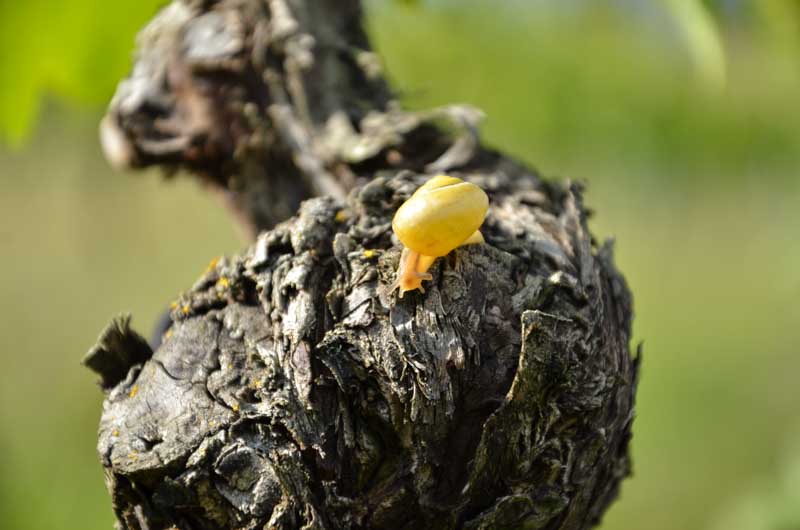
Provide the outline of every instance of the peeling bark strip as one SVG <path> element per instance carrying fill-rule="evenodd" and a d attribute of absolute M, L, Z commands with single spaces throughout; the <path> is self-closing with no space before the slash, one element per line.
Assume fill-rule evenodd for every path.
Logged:
<path fill-rule="evenodd" d="M 102 129 L 108 155 L 121 165 L 185 167 L 222 192 L 250 227 L 266 230 L 244 254 L 219 260 L 172 307 L 173 324 L 154 353 L 123 319 L 113 322 L 85 362 L 100 375 L 106 393 L 97 445 L 120 528 L 353 529 L 367 528 L 578 529 L 596 525 L 630 469 L 628 453 L 638 361 L 629 354 L 631 295 L 613 264 L 610 243 L 597 247 L 588 231 L 580 188 L 545 182 L 528 169 L 481 146 L 475 129 L 479 112 L 461 106 L 409 114 L 394 104 L 362 34 L 357 0 L 188 0 L 171 4 L 140 35 L 138 60 L 131 77 L 120 85 Z M 388 293 L 401 254 L 390 228 L 394 212 L 425 179 L 442 170 L 481 186 L 490 197 L 490 211 L 482 230 L 487 244 L 459 248 L 434 264 L 425 294 L 413 291 L 401 300 Z M 432 126 L 443 119 L 458 125 L 451 136 Z"/>

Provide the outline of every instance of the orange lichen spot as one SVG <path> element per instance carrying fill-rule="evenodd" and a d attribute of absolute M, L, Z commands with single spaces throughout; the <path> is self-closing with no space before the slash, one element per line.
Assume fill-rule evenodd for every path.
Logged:
<path fill-rule="evenodd" d="M 368 259 L 370 259 L 376 256 L 377 252 L 375 250 L 369 249 L 365 249 L 363 252 L 363 256 Z"/>
<path fill-rule="evenodd" d="M 217 266 L 220 260 L 220 257 L 214 257 L 209 263 L 206 269 L 205 273 L 209 273 L 213 271 Z"/>
<path fill-rule="evenodd" d="M 129 395 L 130 398 L 134 398 L 138 393 L 139 389 L 138 390 L 138 385 L 134 385 L 129 394 Z"/>
<path fill-rule="evenodd" d="M 337 212 L 335 216 L 335 221 L 339 223 L 342 223 L 348 220 L 350 216 L 350 214 L 347 210 L 343 209 Z"/>
<path fill-rule="evenodd" d="M 190 311 L 190 307 L 188 304 L 181 306 L 181 311 L 184 315 L 188 315 Z"/>
<path fill-rule="evenodd" d="M 234 403 L 231 408 L 232 408 L 233 411 L 237 413 L 239 412 L 240 407 L 238 403 Z"/>
<path fill-rule="evenodd" d="M 119 430 L 115 429 L 111 432 L 112 436 L 117 437 L 119 436 Z"/>
<path fill-rule="evenodd" d="M 228 278 L 223 276 L 222 278 L 221 276 L 217 282 L 217 286 L 223 288 L 227 288 L 230 286 L 230 282 Z"/>

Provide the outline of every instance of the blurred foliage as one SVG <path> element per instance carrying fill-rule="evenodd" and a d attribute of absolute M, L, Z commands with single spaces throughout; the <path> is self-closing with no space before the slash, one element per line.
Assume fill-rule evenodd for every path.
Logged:
<path fill-rule="evenodd" d="M 0 4 L 0 123 L 0 139 L 18 145 L 28 134 L 46 94 L 55 94 L 72 102 L 100 104 L 109 99 L 117 82 L 129 69 L 134 34 L 154 13 L 163 0 L 121 0 L 114 2 L 99 0 L 26 0 L 22 2 L 3 0 Z"/>
<path fill-rule="evenodd" d="M 748 493 L 730 503 L 730 508 L 721 515 L 712 528 L 716 530 L 795 530 L 800 528 L 800 435 L 795 435 L 780 460 L 780 469 L 770 480 L 760 479 Z"/>
<path fill-rule="evenodd" d="M 406 102 L 418 108 L 454 101 L 472 102 L 487 112 L 486 132 L 490 140 L 542 167 L 581 177 L 578 161 L 593 159 L 602 172 L 636 174 L 639 181 L 704 177 L 711 181 L 796 175 L 800 162 L 800 47 L 786 48 L 776 53 L 772 27 L 753 14 L 743 22 L 731 22 L 718 30 L 697 23 L 700 42 L 714 42 L 717 30 L 725 37 L 725 87 L 709 81 L 722 75 L 714 44 L 707 44 L 711 51 L 694 50 L 683 23 L 699 11 L 682 14 L 661 4 L 631 1 L 565 2 L 558 8 L 545 8 L 540 0 L 499 4 L 483 0 L 470 0 L 468 8 L 448 2 L 431 2 L 418 9 L 393 8 L 382 2 L 372 2 L 374 33 L 379 49 L 388 59 L 388 72 L 399 80 Z M 706 73 L 697 63 L 710 64 Z M 735 12 L 742 16 L 750 10 L 742 8 Z M 524 125 L 526 135 L 516 134 Z M 453 70 L 464 72 L 454 78 Z"/>
<path fill-rule="evenodd" d="M 671 14 L 675 21 L 676 28 L 681 30 L 687 50 L 693 61 L 699 80 L 709 88 L 716 91 L 724 89 L 726 82 L 726 63 L 724 47 L 717 25 L 703 3 L 696 0 L 666 0 L 665 5 L 667 13 Z"/>
<path fill-rule="evenodd" d="M 372 1 L 367 1 L 383 31 L 375 32 L 385 53 L 404 57 L 391 63 L 391 72 L 405 80 L 404 87 L 429 92 L 432 83 L 446 83 L 455 98 L 492 85 L 490 102 L 474 101 L 492 116 L 488 128 L 520 118 L 519 101 L 534 107 L 531 135 L 525 139 L 496 137 L 498 143 L 545 163 L 558 167 L 576 151 L 593 150 L 595 156 L 618 159 L 627 166 L 633 156 L 643 169 L 654 166 L 684 173 L 681 162 L 709 172 L 734 172 L 742 176 L 800 164 L 800 105 L 786 106 L 789 94 L 800 94 L 800 0 L 666 0 L 648 3 L 637 0 L 568 0 L 556 3 L 542 0 L 511 0 L 501 3 L 484 0 Z M 129 66 L 134 34 L 164 0 L 120 0 L 111 4 L 97 0 L 32 0 L 22 3 L 0 2 L 0 87 L 0 137 L 17 144 L 26 136 L 44 96 L 52 94 L 72 102 L 105 104 Z M 446 77 L 455 65 L 469 65 L 472 75 L 454 81 Z M 424 94 L 410 93 L 409 102 L 422 106 L 436 103 Z"/>
<path fill-rule="evenodd" d="M 630 284 L 636 300 L 635 341 L 646 341 L 633 444 L 635 474 L 604 521 L 604 529 L 674 529 L 789 530 L 799 528 L 796 435 L 800 427 L 796 373 L 800 373 L 800 274 L 800 121 L 799 2 L 794 0 L 710 0 L 687 7 L 677 1 L 605 0 L 421 0 L 414 2 L 369 0 L 371 33 L 405 104 L 418 108 L 458 101 L 472 103 L 487 111 L 486 136 L 492 143 L 538 166 L 544 173 L 588 179 L 593 231 L 599 236 L 617 235 L 617 262 Z M 138 178 L 113 174 L 102 161 L 95 134 L 100 110 L 129 66 L 134 32 L 153 12 L 158 2 L 123 0 L 112 4 L 89 0 L 0 2 L 1 59 L 0 135 L 17 142 L 17 149 L 0 148 L 0 355 L 0 526 L 22 530 L 48 528 L 109 529 L 113 517 L 94 450 L 101 395 L 78 360 L 112 315 L 132 310 L 136 329 L 146 334 L 172 297 L 189 286 L 212 256 L 234 252 L 241 244 L 221 209 L 185 178 L 165 183 L 149 173 Z M 714 81 L 719 63 L 715 39 L 724 49 L 724 87 Z M 42 119 L 32 120 L 44 100 Z"/>

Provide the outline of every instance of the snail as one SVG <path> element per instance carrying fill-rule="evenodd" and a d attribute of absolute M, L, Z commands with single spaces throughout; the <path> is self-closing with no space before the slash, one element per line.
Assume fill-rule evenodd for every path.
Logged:
<path fill-rule="evenodd" d="M 459 246 L 484 242 L 483 236 L 478 230 L 484 220 L 488 207 L 488 197 L 480 187 L 451 176 L 441 175 L 432 178 L 420 187 L 397 211 L 392 222 L 392 229 L 404 247 L 401 256 L 396 279 L 390 290 L 399 289 L 400 298 L 408 291 L 418 289 L 424 293 L 421 281 L 433 279 L 427 271 L 438 256 L 444 256 Z"/>

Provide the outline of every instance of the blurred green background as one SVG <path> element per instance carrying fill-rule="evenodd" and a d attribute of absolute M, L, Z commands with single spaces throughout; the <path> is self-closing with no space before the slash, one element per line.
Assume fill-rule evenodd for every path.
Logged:
<path fill-rule="evenodd" d="M 627 0 L 451 0 L 405 1 L 369 0 L 369 31 L 405 104 L 419 109 L 450 102 L 469 102 L 486 110 L 485 139 L 552 176 L 586 180 L 596 235 L 617 237 L 617 261 L 635 293 L 635 342 L 644 341 L 644 360 L 633 440 L 634 473 L 604 520 L 603 529 L 800 529 L 800 101 L 800 2 L 789 0 Z M 0 3 L 0 265 L 0 527 L 12 529 L 109 529 L 114 521 L 93 447 L 102 396 L 79 360 L 114 313 L 131 311 L 136 328 L 147 335 L 166 303 L 191 283 L 213 256 L 237 251 L 244 243 L 217 205 L 185 178 L 164 182 L 154 172 L 135 176 L 114 173 L 102 159 L 96 136 L 97 123 L 116 83 L 129 69 L 134 32 L 153 14 L 160 1 L 36 0 Z"/>

